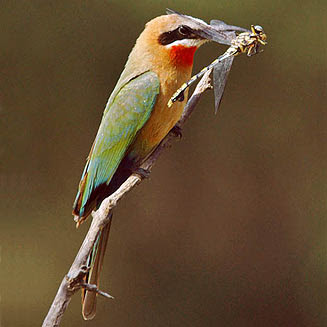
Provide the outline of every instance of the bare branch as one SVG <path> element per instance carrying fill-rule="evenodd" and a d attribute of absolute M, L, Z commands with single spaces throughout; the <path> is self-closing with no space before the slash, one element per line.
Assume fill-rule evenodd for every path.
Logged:
<path fill-rule="evenodd" d="M 93 219 L 89 230 L 69 271 L 62 281 L 52 304 L 42 326 L 47 327 L 59 326 L 63 315 L 74 293 L 81 288 L 85 288 L 90 291 L 94 291 L 108 298 L 113 298 L 110 295 L 97 289 L 96 285 L 85 284 L 83 279 L 87 273 L 86 264 L 87 258 L 95 242 L 99 232 L 108 222 L 110 218 L 110 211 L 115 207 L 125 194 L 141 182 L 142 176 L 138 174 L 134 173 L 112 194 L 103 201 L 99 209 L 92 213 Z M 189 118 L 200 99 L 204 91 L 211 88 L 210 79 L 211 69 L 202 78 L 185 107 L 181 118 L 177 124 L 181 129 L 185 123 Z M 151 171 L 152 168 L 158 158 L 165 148 L 169 147 L 175 137 L 171 131 L 142 165 L 141 168 Z"/>
<path fill-rule="evenodd" d="M 98 289 L 96 285 L 92 284 L 85 283 L 81 283 L 80 286 L 88 291 L 95 292 L 109 299 L 114 299 L 114 297 L 109 294 Z"/>

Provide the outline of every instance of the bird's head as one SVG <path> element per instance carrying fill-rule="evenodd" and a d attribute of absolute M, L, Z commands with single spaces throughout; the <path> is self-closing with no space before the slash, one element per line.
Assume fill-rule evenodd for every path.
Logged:
<path fill-rule="evenodd" d="M 147 23 L 145 29 L 136 43 L 142 46 L 143 51 L 146 48 L 153 54 L 162 60 L 168 58 L 173 65 L 188 68 L 193 65 L 193 57 L 195 52 L 200 46 L 208 41 L 215 40 L 216 42 L 219 31 L 200 19 L 185 15 L 169 10 L 166 15 L 160 16 L 153 19 Z M 224 37 L 223 31 L 220 37 Z"/>

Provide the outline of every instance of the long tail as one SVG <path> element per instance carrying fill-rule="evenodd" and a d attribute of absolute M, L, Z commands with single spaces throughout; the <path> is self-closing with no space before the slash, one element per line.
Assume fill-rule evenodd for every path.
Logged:
<path fill-rule="evenodd" d="M 89 272 L 85 278 L 85 282 L 89 284 L 95 284 L 99 288 L 99 279 L 102 266 L 109 235 L 112 218 L 112 213 L 110 219 L 108 223 L 100 232 L 97 239 L 95 244 L 88 258 L 87 265 L 91 268 Z M 96 299 L 97 293 L 84 290 L 82 292 L 82 315 L 85 320 L 89 320 L 93 319 L 96 313 Z"/>

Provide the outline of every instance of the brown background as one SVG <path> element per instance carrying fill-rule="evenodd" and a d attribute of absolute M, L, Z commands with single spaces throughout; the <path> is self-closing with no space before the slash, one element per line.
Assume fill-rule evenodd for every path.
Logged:
<path fill-rule="evenodd" d="M 323 1 L 158 1 L 67 1 L 0 1 L 0 132 L 1 140 L 0 193 L 1 231 L 1 326 L 37 326 L 41 324 L 63 276 L 67 271 L 87 230 L 88 223 L 76 231 L 70 212 L 84 163 L 98 127 L 105 103 L 123 67 L 128 54 L 147 20 L 164 13 L 166 6 L 206 20 L 217 18 L 232 24 L 248 27 L 252 23 L 262 25 L 270 38 L 263 54 L 250 58 L 243 56 L 235 59 L 219 114 L 214 116 L 213 95 L 207 92 L 184 131 L 184 138 L 165 153 L 156 166 L 150 178 L 126 197 L 116 211 L 102 278 L 102 288 L 117 297 L 114 301 L 99 300 L 97 318 L 89 323 L 83 322 L 80 313 L 80 296 L 74 296 L 61 326 L 266 326 L 326 326 L 327 304 L 326 198 L 327 194 L 326 109 L 326 19 Z M 211 44 L 203 47 L 196 55 L 195 72 L 222 53 L 226 47 Z"/>

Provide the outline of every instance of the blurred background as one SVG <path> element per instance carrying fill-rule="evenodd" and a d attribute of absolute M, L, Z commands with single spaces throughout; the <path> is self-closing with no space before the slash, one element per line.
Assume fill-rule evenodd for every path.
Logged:
<path fill-rule="evenodd" d="M 80 311 L 80 294 L 74 296 L 62 322 L 62 326 L 266 326 L 327 326 L 327 235 L 326 63 L 326 5 L 324 1 L 204 1 L 85 1 L 3 0 L 0 4 L 0 126 L 1 144 L 0 148 L 1 276 L 0 326 L 34 326 L 41 325 L 61 281 L 71 264 L 87 231 L 89 222 L 76 231 L 71 214 L 72 205 L 85 161 L 99 125 L 105 103 L 117 80 L 135 40 L 151 18 L 165 13 L 166 7 L 209 21 L 214 18 L 239 26 L 262 25 L 268 36 L 268 44 L 260 55 L 250 58 L 240 56 L 235 59 L 218 116 L 214 114 L 213 92 L 207 92 L 184 129 L 183 138 L 160 158 L 150 177 L 127 196 L 116 209 L 100 287 L 116 297 L 112 302 L 99 297 L 97 316 L 92 322 L 83 322 Z M 227 48 L 216 44 L 207 44 L 196 53 L 194 73 L 208 64 Z"/>

